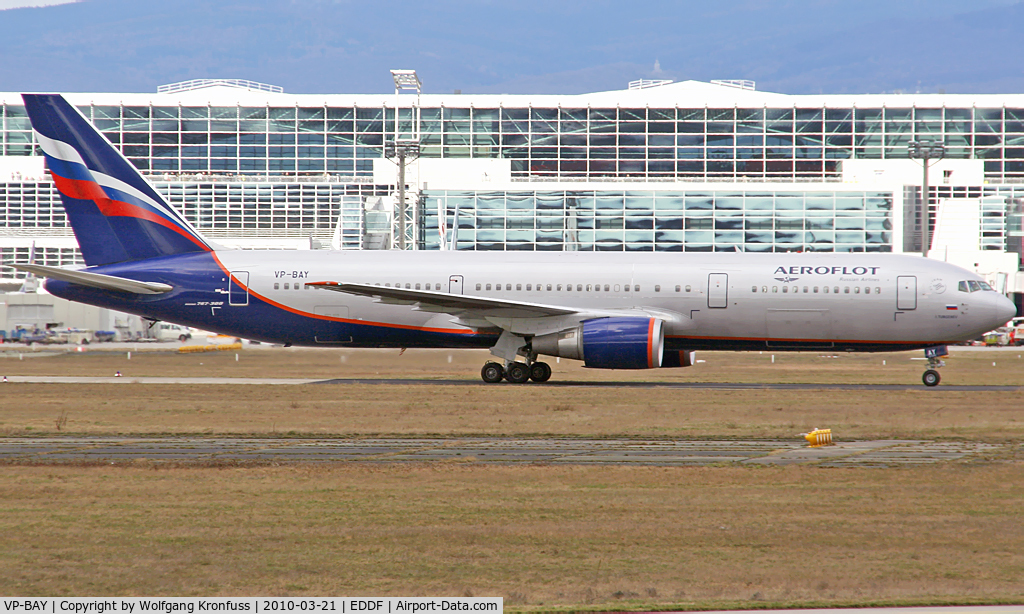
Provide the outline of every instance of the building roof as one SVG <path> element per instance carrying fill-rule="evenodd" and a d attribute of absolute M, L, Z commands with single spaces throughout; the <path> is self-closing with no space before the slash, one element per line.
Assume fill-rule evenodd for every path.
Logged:
<path fill-rule="evenodd" d="M 511 94 L 422 94 L 420 104 L 422 108 L 439 107 L 465 108 L 522 107 L 604 108 L 613 107 L 691 108 L 824 107 L 838 108 L 909 107 L 1024 107 L 1024 94 L 833 94 L 795 95 L 746 89 L 719 84 L 691 80 L 649 87 L 569 95 Z M 349 106 L 366 107 L 395 106 L 394 92 L 375 94 L 294 94 L 251 87 L 245 88 L 218 79 L 197 88 L 185 88 L 159 93 L 66 93 L 65 97 L 74 104 L 158 106 Z M 0 103 L 21 104 L 20 94 L 13 92 L 0 93 Z M 403 94 L 402 106 L 408 105 L 412 95 Z"/>

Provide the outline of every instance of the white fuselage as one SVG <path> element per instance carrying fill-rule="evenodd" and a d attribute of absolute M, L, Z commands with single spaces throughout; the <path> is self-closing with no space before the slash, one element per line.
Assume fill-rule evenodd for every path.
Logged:
<path fill-rule="evenodd" d="M 883 254 L 616 253 L 364 252 L 274 252 L 220 251 L 216 256 L 235 277 L 244 277 L 249 293 L 294 312 L 354 322 L 457 332 L 469 329 L 452 313 L 418 310 L 408 304 L 386 304 L 371 298 L 308 288 L 309 282 L 351 282 L 586 309 L 666 312 L 666 338 L 680 340 L 674 345 L 741 347 L 746 342 L 783 346 L 794 341 L 849 342 L 884 345 L 940 343 L 974 338 L 1011 317 L 1012 304 L 997 292 L 959 292 L 958 282 L 981 277 L 947 263 L 910 256 Z M 225 301 L 223 310 L 245 309 Z"/>

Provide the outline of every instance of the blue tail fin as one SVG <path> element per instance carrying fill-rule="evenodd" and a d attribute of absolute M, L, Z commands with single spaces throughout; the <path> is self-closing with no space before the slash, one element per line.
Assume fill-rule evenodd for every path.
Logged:
<path fill-rule="evenodd" d="M 28 114 L 86 263 L 91 266 L 199 251 L 213 251 L 211 247 L 186 220 L 171 207 L 121 154 L 71 105 L 61 95 L 24 93 L 23 97 Z"/>

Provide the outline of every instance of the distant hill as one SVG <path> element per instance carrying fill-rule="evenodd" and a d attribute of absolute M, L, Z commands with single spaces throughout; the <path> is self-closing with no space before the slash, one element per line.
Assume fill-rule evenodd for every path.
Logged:
<path fill-rule="evenodd" d="M 1024 92 L 1024 78 L 1018 40 L 1024 20 L 1024 3 L 1010 0 L 868 0 L 672 2 L 654 1 L 642 3 L 520 0 L 514 3 L 462 0 L 424 3 L 306 0 L 283 3 L 267 0 L 140 2 L 134 0 L 89 0 L 74 4 L 0 11 L 0 91 L 155 91 L 156 85 L 195 78 L 242 78 L 277 84 L 294 93 L 379 93 L 391 91 L 390 68 L 417 68 L 427 92 L 522 93 L 579 93 L 624 88 L 630 79 L 755 79 L 758 89 L 788 93 L 871 93 L 901 91 L 977 93 Z"/>

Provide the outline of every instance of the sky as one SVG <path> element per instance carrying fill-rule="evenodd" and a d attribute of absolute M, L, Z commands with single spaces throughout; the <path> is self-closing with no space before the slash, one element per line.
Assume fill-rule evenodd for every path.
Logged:
<path fill-rule="evenodd" d="M 75 1 L 73 0 L 0 0 L 0 11 L 10 9 L 28 7 L 37 7 L 61 4 L 65 4 Z"/>
<path fill-rule="evenodd" d="M 239 78 L 280 85 L 289 93 L 386 93 L 393 90 L 389 68 L 417 69 L 426 93 L 570 94 L 622 89 L 634 78 L 755 80 L 759 90 L 787 93 L 881 93 L 892 92 L 1023 93 L 1024 75 L 1019 39 L 1024 20 L 1023 0 L 717 0 L 649 0 L 640 4 L 606 0 L 434 0 L 430 2 L 385 0 L 168 0 L 148 3 L 135 0 L 0 0 L 0 91 L 152 92 L 162 84 L 198 78 Z"/>

